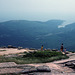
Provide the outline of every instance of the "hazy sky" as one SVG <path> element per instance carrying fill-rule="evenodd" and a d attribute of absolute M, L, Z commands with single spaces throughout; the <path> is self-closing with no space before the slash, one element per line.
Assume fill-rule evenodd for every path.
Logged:
<path fill-rule="evenodd" d="M 11 20 L 36 20 L 40 21 L 38 20 L 44 21 L 53 19 L 57 19 L 70 20 L 72 21 L 73 20 L 74 22 L 75 18 L 75 0 L 0 0 L 0 21 Z"/>

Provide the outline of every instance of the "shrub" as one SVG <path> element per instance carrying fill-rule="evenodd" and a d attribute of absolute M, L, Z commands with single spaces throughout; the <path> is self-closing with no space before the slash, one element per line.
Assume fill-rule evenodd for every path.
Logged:
<path fill-rule="evenodd" d="M 39 57 L 43 58 L 56 56 L 63 55 L 61 52 L 51 51 L 36 51 L 38 52 L 27 53 L 22 57 Z"/>
<path fill-rule="evenodd" d="M 69 57 L 65 55 L 64 56 L 61 52 L 47 51 L 36 51 L 38 52 L 28 53 L 24 52 L 25 55 L 22 57 L 13 57 L 9 58 L 11 57 L 0 56 L 0 62 L 14 62 L 18 64 L 24 64 L 37 63 L 42 63 L 51 62 L 56 60 L 65 59 Z"/>

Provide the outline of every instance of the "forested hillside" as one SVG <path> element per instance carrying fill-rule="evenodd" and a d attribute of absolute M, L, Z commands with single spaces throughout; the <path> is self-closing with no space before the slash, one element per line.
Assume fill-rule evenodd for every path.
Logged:
<path fill-rule="evenodd" d="M 10 45 L 17 46 L 21 46 L 25 48 L 40 48 L 43 43 L 45 49 L 46 48 L 53 48 L 60 49 L 61 42 L 62 43 L 64 43 L 64 49 L 65 47 L 69 50 L 74 50 L 75 48 L 74 49 L 75 41 L 74 43 L 75 39 L 75 35 L 74 37 L 75 29 L 75 23 L 65 26 L 67 27 L 62 28 L 58 28 L 59 25 L 63 24 L 64 21 L 62 20 L 51 20 L 44 22 L 38 21 L 34 21 L 18 20 L 10 20 L 12 21 L 1 22 L 0 25 L 0 46 L 5 46 Z"/>

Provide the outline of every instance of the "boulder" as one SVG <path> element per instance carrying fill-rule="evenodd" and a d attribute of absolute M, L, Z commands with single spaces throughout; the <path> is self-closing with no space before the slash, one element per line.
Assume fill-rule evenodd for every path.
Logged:
<path fill-rule="evenodd" d="M 37 69 L 38 72 L 51 72 L 50 68 L 49 67 L 44 65 L 45 66 L 38 66 Z"/>
<path fill-rule="evenodd" d="M 13 48 L 13 46 L 12 45 L 8 45 L 7 49 L 8 48 Z"/>
<path fill-rule="evenodd" d="M 51 72 L 50 68 L 49 67 L 44 65 L 45 66 L 39 66 L 35 68 L 36 67 L 32 68 L 23 68 L 25 69 L 20 72 L 16 74 L 27 74 L 37 72 Z"/>
<path fill-rule="evenodd" d="M 67 66 L 71 68 L 75 68 L 75 62 L 69 62 L 64 65 Z"/>
<path fill-rule="evenodd" d="M 66 66 L 73 66 L 73 63 L 71 62 L 69 62 L 64 65 Z"/>
<path fill-rule="evenodd" d="M 8 48 L 5 46 L 1 46 L 1 48 Z"/>
<path fill-rule="evenodd" d="M 52 51 L 52 49 L 48 48 L 47 51 Z"/>
<path fill-rule="evenodd" d="M 65 54 L 70 54 L 70 52 L 68 51 L 66 51 Z"/>
<path fill-rule="evenodd" d="M 26 74 L 34 72 L 37 72 L 37 69 L 35 68 L 27 68 L 23 70 L 18 74 Z"/>
<path fill-rule="evenodd" d="M 30 50 L 37 50 L 34 48 L 30 48 Z"/>
<path fill-rule="evenodd" d="M 56 49 L 52 49 L 52 51 L 59 51 Z"/>
<path fill-rule="evenodd" d="M 23 47 L 18 47 L 18 50 L 23 49 Z"/>

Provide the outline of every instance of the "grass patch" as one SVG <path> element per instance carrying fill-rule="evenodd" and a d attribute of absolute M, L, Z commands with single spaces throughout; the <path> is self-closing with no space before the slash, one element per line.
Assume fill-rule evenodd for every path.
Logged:
<path fill-rule="evenodd" d="M 24 64 L 37 63 L 43 63 L 50 62 L 62 59 L 65 59 L 69 57 L 65 55 L 60 52 L 50 51 L 38 51 L 36 52 L 31 53 L 33 52 L 29 53 L 27 53 L 25 52 L 23 56 L 24 57 L 7 57 L 9 58 L 2 56 L 0 56 L 0 62 L 16 62 L 18 64 Z"/>
<path fill-rule="evenodd" d="M 25 53 L 26 54 L 22 57 L 38 57 L 45 58 L 48 57 L 46 58 L 50 57 L 64 55 L 60 52 L 52 51 L 39 51 L 35 52 Z"/>

